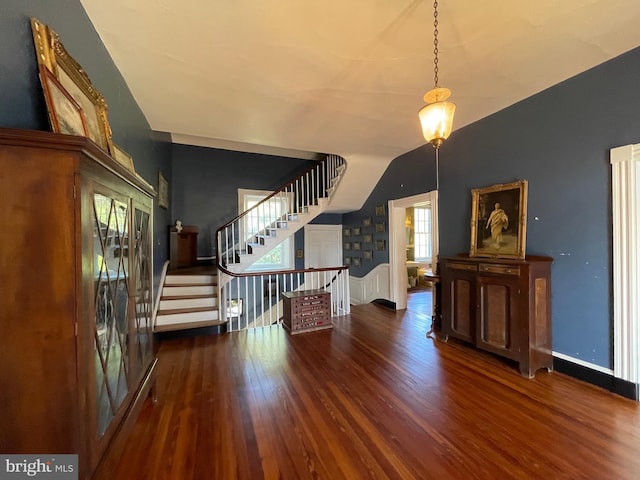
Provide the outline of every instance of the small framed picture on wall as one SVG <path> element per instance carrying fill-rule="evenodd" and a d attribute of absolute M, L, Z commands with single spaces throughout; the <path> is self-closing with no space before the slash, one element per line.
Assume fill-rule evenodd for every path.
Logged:
<path fill-rule="evenodd" d="M 164 177 L 163 173 L 159 171 L 158 178 L 158 205 L 163 208 L 168 209 L 169 203 L 169 188 L 167 179 Z"/>

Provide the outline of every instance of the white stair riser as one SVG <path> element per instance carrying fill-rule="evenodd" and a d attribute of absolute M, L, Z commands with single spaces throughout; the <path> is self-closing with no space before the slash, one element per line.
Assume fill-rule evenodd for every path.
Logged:
<path fill-rule="evenodd" d="M 208 297 L 206 298 L 195 298 L 173 299 L 161 299 L 159 307 L 160 311 L 190 308 L 200 308 L 204 307 L 217 308 L 217 297 Z"/>
<path fill-rule="evenodd" d="M 212 295 L 216 294 L 217 286 L 213 285 L 187 286 L 170 286 L 164 285 L 162 293 L 162 297 L 179 296 L 206 295 Z"/>
<path fill-rule="evenodd" d="M 219 319 L 219 314 L 217 310 L 207 310 L 209 311 L 177 313 L 175 314 L 158 315 L 156 318 L 156 325 L 158 326 L 171 325 L 196 322 L 215 321 Z"/>
<path fill-rule="evenodd" d="M 165 279 L 165 285 L 201 284 L 212 284 L 216 283 L 217 277 L 216 275 L 174 275 L 168 274 Z"/>

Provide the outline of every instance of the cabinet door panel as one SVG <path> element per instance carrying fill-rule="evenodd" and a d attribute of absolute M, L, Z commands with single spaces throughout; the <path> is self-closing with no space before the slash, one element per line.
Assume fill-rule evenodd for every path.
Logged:
<path fill-rule="evenodd" d="M 153 360 L 153 356 L 152 307 L 153 309 L 151 250 L 152 240 L 151 213 L 138 204 L 134 203 L 133 227 L 135 243 L 133 247 L 132 265 L 135 281 L 133 291 L 134 314 L 133 319 L 133 334 L 131 338 L 133 354 L 132 362 L 133 378 L 137 379 L 143 375 Z"/>
<path fill-rule="evenodd" d="M 466 271 L 462 271 L 452 270 L 453 271 L 443 273 L 442 298 L 443 302 L 442 309 L 443 316 L 442 325 L 443 333 L 470 342 L 474 342 L 475 336 L 475 310 L 476 310 L 473 274 Z"/>
<path fill-rule="evenodd" d="M 94 347 L 94 355 L 97 408 L 98 437 L 103 436 L 129 393 L 129 371 L 127 338 L 129 331 L 128 317 L 129 303 L 129 262 L 128 258 L 129 244 L 130 209 L 128 200 L 99 193 L 93 193 L 93 236 L 94 318 L 95 324 Z"/>
<path fill-rule="evenodd" d="M 476 346 L 510 358 L 516 358 L 517 354 L 518 296 L 518 280 L 505 277 L 479 275 L 477 281 L 478 288 L 479 308 L 478 329 L 476 341 Z"/>
<path fill-rule="evenodd" d="M 500 348 L 508 349 L 510 346 L 510 337 L 509 320 L 510 316 L 509 289 L 503 285 L 497 285 L 487 284 L 484 288 L 480 297 L 481 301 L 482 318 L 489 320 L 483 322 L 480 330 L 481 342 Z"/>
<path fill-rule="evenodd" d="M 465 336 L 471 336 L 472 332 L 472 323 L 473 325 L 471 298 L 472 285 L 470 281 L 463 279 L 458 279 L 453 281 L 452 285 L 453 307 L 454 314 L 452 320 L 452 327 L 455 332 Z"/>

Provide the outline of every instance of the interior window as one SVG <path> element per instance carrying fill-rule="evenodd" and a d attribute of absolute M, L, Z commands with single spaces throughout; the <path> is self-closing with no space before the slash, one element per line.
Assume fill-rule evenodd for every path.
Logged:
<path fill-rule="evenodd" d="M 414 227 L 415 231 L 414 235 L 415 261 L 420 262 L 431 262 L 432 255 L 431 210 L 431 206 L 416 206 L 414 209 Z"/>
<path fill-rule="evenodd" d="M 294 265 L 293 239 L 291 237 L 286 239 L 275 247 L 252 265 L 246 271 L 266 271 L 285 270 L 292 269 Z M 287 198 L 279 197 L 278 201 L 269 203 L 269 204 L 250 213 L 245 218 L 245 231 L 248 232 L 259 230 L 272 223 L 274 218 L 283 216 L 289 211 L 289 202 Z M 251 208 L 259 203 L 273 192 L 269 191 L 264 191 L 239 189 L 239 211 L 242 212 Z"/>

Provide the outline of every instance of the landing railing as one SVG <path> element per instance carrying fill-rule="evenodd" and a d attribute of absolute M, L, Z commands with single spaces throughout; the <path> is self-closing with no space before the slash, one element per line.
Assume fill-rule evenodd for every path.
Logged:
<path fill-rule="evenodd" d="M 318 205 L 320 199 L 330 199 L 344 169 L 344 159 L 336 155 L 327 155 L 327 157 L 303 173 L 297 178 L 286 184 L 257 204 L 218 229 L 216 233 L 216 257 L 219 269 L 225 271 L 227 266 L 239 262 L 240 255 L 250 253 L 255 246 L 264 243 L 264 237 L 273 237 L 281 222 L 288 222 L 292 216 L 307 212 L 312 205 Z"/>
<path fill-rule="evenodd" d="M 349 274 L 347 266 L 332 268 L 324 268 L 273 272 L 230 274 L 220 272 L 220 276 L 228 276 L 228 278 L 219 278 L 220 284 L 224 286 L 219 293 L 221 318 L 228 321 L 228 332 L 273 325 L 280 323 L 284 314 L 283 310 L 282 293 L 303 290 L 323 290 L 330 293 L 331 302 L 331 317 L 350 314 Z"/>

